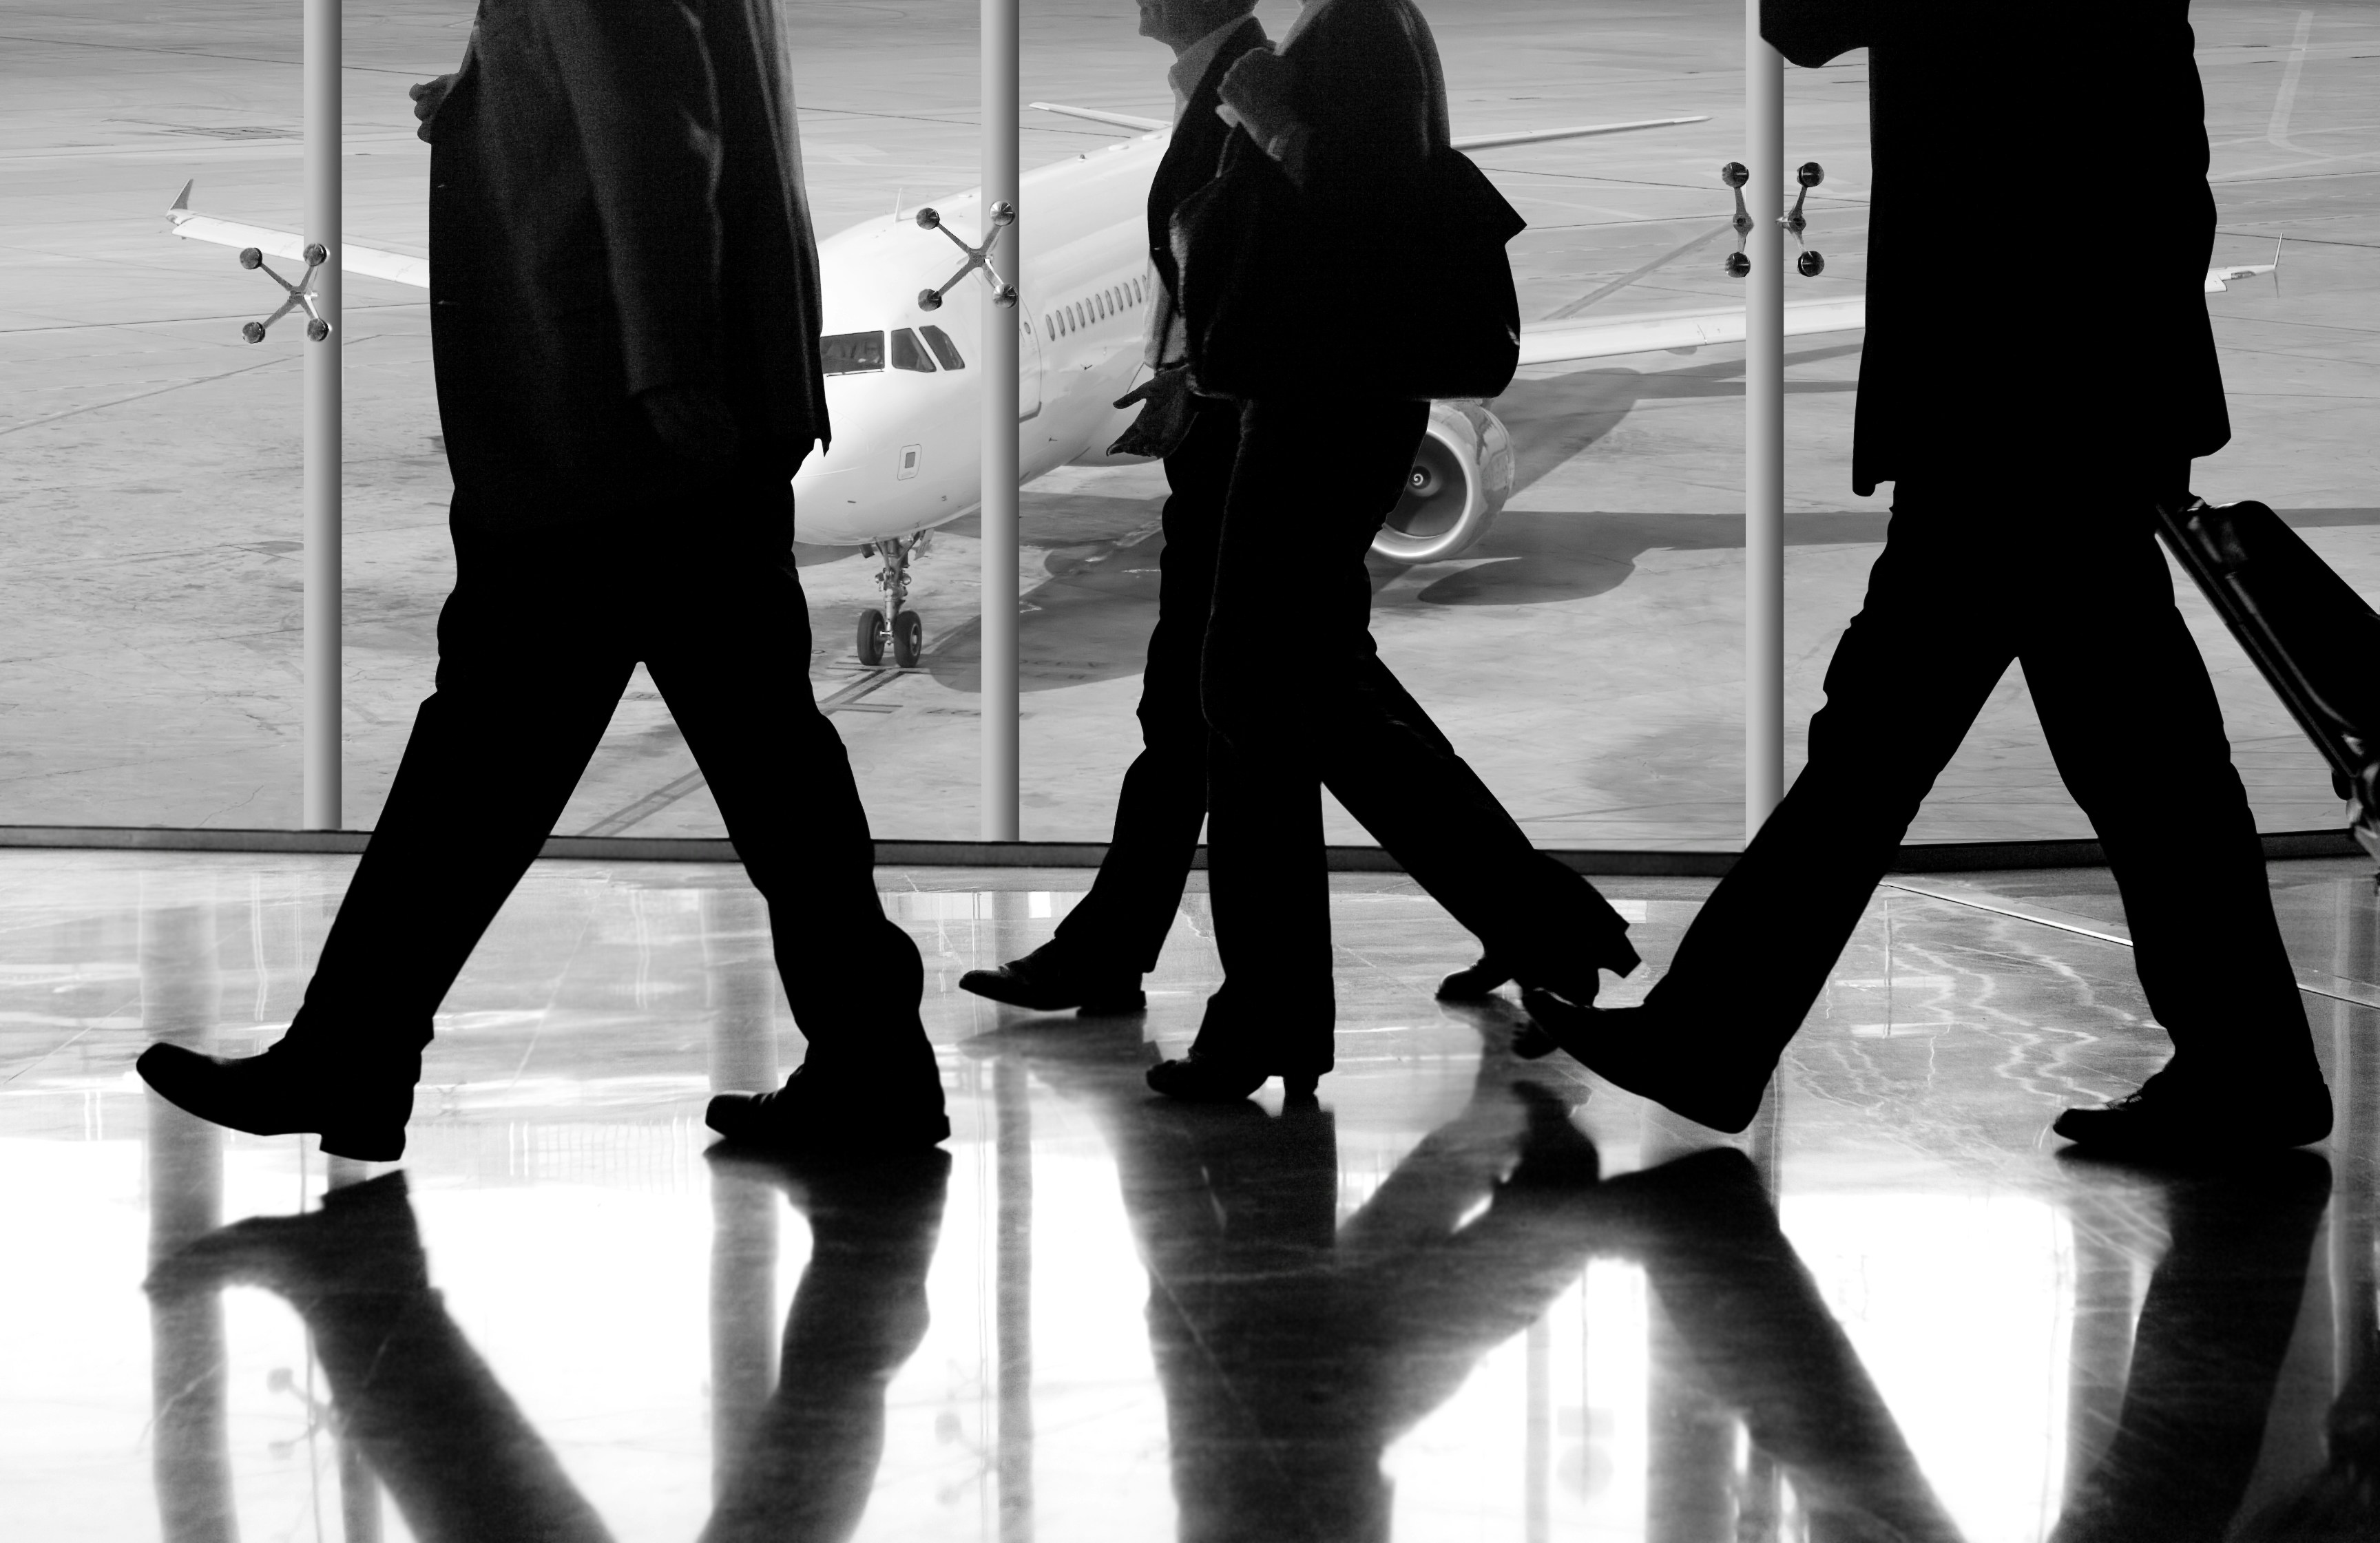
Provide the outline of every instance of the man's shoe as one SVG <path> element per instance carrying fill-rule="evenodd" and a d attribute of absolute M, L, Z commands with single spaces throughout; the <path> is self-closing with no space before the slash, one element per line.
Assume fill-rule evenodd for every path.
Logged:
<path fill-rule="evenodd" d="M 1437 1000 L 1458 1002 L 1484 1001 L 1493 996 L 1499 988 L 1512 978 L 1512 970 L 1490 955 L 1483 954 L 1475 964 L 1449 974 L 1442 978 L 1435 992 Z"/>
<path fill-rule="evenodd" d="M 1171 1099 L 1191 1102 L 1235 1102 L 1246 1100 L 1276 1074 L 1282 1079 L 1285 1102 L 1294 1105 L 1314 1102 L 1319 1073 L 1273 1072 L 1256 1065 L 1193 1052 L 1183 1057 L 1162 1061 L 1146 1073 L 1147 1085 L 1154 1091 Z"/>
<path fill-rule="evenodd" d="M 798 1067 L 781 1088 L 767 1094 L 722 1093 L 710 1099 L 705 1124 L 732 1143 L 777 1152 L 887 1153 L 932 1148 L 949 1137 L 950 1128 L 939 1080 L 899 1094 L 889 1091 L 876 1080 L 854 1074 L 822 1077 Z"/>
<path fill-rule="evenodd" d="M 2139 1089 L 2103 1106 L 2065 1110 L 2053 1124 L 2053 1132 L 2095 1154 L 2155 1160 L 2183 1160 L 2258 1150 L 2287 1149 L 2319 1142 L 2331 1133 L 2334 1107 L 2327 1088 L 2317 1077 L 2280 1087 L 2249 1077 L 2181 1079 L 2169 1067 L 2152 1075 Z"/>
<path fill-rule="evenodd" d="M 1053 1012 L 1074 1007 L 1086 1016 L 1143 1011 L 1147 1003 L 1138 971 L 1087 971 L 1067 962 L 1053 942 L 993 969 L 967 971 L 959 980 L 961 989 L 988 999 L 1038 1012 Z"/>
<path fill-rule="evenodd" d="M 292 1034 L 255 1056 L 225 1059 L 164 1042 L 151 1044 L 135 1063 L 145 1083 L 176 1107 L 218 1125 L 257 1136 L 317 1133 L 325 1153 L 365 1161 L 393 1161 L 402 1156 L 413 1090 L 421 1072 L 419 1050 L 327 1051 L 315 1037 Z"/>
<path fill-rule="evenodd" d="M 1534 1060 L 1558 1048 L 1616 1086 L 1649 1099 L 1694 1122 L 1729 1134 L 1744 1131 L 1756 1114 L 1775 1065 L 1729 1065 L 1708 1042 L 1696 1043 L 1668 1015 L 1649 1006 L 1600 1009 L 1579 1005 L 1545 990 L 1526 989 L 1522 999 L 1535 1027 L 1514 1037 L 1513 1053 Z"/>

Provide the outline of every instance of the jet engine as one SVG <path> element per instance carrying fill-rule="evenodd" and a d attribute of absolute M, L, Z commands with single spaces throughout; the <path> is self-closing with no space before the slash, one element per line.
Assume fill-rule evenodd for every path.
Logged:
<path fill-rule="evenodd" d="M 1454 558 L 1482 538 L 1512 493 L 1515 461 L 1509 431 L 1483 404 L 1470 400 L 1434 402 L 1405 491 L 1371 545 L 1374 553 L 1400 564 L 1415 565 Z"/>

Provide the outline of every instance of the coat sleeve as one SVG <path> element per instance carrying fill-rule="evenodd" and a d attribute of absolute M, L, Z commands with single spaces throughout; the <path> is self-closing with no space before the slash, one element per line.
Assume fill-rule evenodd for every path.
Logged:
<path fill-rule="evenodd" d="M 720 386 L 722 225 L 716 199 L 722 151 L 715 85 L 698 16 L 682 0 L 551 0 L 544 6 L 550 43 L 583 150 L 604 244 L 630 395 L 663 385 Z"/>
<path fill-rule="evenodd" d="M 1761 33 L 1791 64 L 1815 68 L 1846 53 L 1873 44 L 1878 39 L 1886 0 L 1761 0 Z"/>

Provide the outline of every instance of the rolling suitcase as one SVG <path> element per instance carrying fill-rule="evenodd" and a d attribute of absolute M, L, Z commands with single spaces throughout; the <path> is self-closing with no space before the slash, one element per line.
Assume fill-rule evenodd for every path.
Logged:
<path fill-rule="evenodd" d="M 2267 506 L 2252 501 L 2215 507 L 2194 498 L 2180 508 L 2157 505 L 2158 528 L 2169 547 L 2332 767 L 2334 788 L 2353 806 L 2352 834 L 2380 862 L 2380 615 Z"/>

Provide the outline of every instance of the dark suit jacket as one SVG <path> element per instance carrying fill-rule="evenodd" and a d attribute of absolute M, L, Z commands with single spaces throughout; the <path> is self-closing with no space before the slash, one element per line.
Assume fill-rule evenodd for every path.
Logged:
<path fill-rule="evenodd" d="M 2228 441 L 2228 424 L 2202 285 L 2213 249 L 2215 205 L 2205 179 L 2209 155 L 2186 0 L 2020 0 L 1989 8 L 1911 5 L 1893 0 L 1763 0 L 1763 33 L 1791 62 L 1814 67 L 1857 47 L 1870 49 L 1872 187 L 1867 322 L 1856 417 L 1853 480 L 1858 492 L 1912 474 L 1982 475 L 2016 453 L 2049 461 L 2168 460 L 2210 454 Z M 1823 215 L 1811 238 L 1825 246 Z"/>
<path fill-rule="evenodd" d="M 432 123 L 431 277 L 436 374 L 459 524 L 522 529 L 632 512 L 686 482 L 691 468 L 661 448 L 631 398 L 656 386 L 708 387 L 726 398 L 743 432 L 745 470 L 788 475 L 828 427 L 818 347 L 820 311 L 816 249 L 804 199 L 789 67 L 777 0 L 481 0 L 472 50 Z"/>
<path fill-rule="evenodd" d="M 1266 39 L 1261 24 L 1251 16 L 1224 39 L 1189 98 L 1152 182 L 1146 213 L 1150 261 L 1164 287 L 1160 306 L 1170 307 L 1179 292 L 1179 273 L 1170 235 L 1172 215 L 1183 200 L 1214 176 L 1232 129 L 1217 115 L 1220 81 L 1241 56 Z"/>

